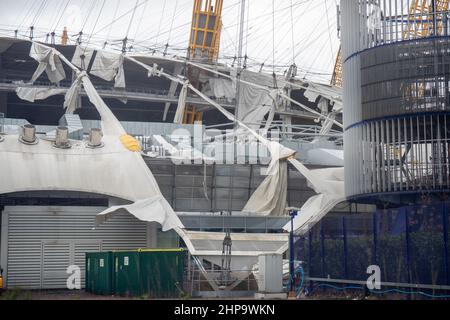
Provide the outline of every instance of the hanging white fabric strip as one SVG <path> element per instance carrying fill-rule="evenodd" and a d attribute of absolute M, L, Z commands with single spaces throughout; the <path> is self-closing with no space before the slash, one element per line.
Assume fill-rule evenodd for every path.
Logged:
<path fill-rule="evenodd" d="M 34 83 L 41 75 L 45 71 L 49 80 L 53 83 L 57 84 L 65 78 L 65 72 L 62 64 L 55 49 L 33 42 L 31 46 L 30 53 L 30 57 L 37 61 L 39 64 L 36 70 L 31 79 L 31 83 Z"/>
<path fill-rule="evenodd" d="M 286 161 L 278 161 L 269 174 L 252 195 L 242 211 L 249 213 L 255 213 L 270 216 L 283 216 L 286 214 L 287 200 L 287 183 L 288 177 L 287 170 L 288 170 Z"/>
<path fill-rule="evenodd" d="M 189 82 L 187 81 L 183 84 L 179 97 L 178 104 L 175 116 L 173 122 L 177 124 L 182 124 L 183 122 L 184 115 L 186 106 L 186 102 L 188 91 Z"/>
<path fill-rule="evenodd" d="M 114 206 L 111 207 L 96 216 L 96 224 L 98 225 L 106 221 L 112 216 L 118 213 L 119 211 L 124 210 L 133 215 L 139 220 L 159 223 L 162 227 L 162 231 L 167 231 L 176 228 L 183 228 L 183 226 L 176 214 L 170 214 L 173 210 L 162 195 L 158 195 L 154 197 L 137 201 L 130 205 Z M 153 213 L 150 216 L 149 213 Z"/>
<path fill-rule="evenodd" d="M 333 168 L 313 170 L 306 169 L 300 162 L 294 159 L 288 160 L 305 176 L 318 195 L 312 197 L 304 204 L 300 210 L 300 214 L 294 219 L 294 231 L 297 233 L 303 233 L 309 230 L 313 225 L 319 221 L 331 210 L 340 203 L 346 200 L 344 180 L 344 168 Z M 284 230 L 291 231 L 290 222 L 284 226 Z"/>
<path fill-rule="evenodd" d="M 20 99 L 31 102 L 35 102 L 37 100 L 44 100 L 52 96 L 65 94 L 67 90 L 67 89 L 44 88 L 30 87 L 17 87 L 16 90 L 17 95 Z"/>
<path fill-rule="evenodd" d="M 79 107 L 77 104 L 78 97 L 81 90 L 82 82 L 82 77 L 86 76 L 86 74 L 83 70 L 76 78 L 67 92 L 65 96 L 64 107 L 66 109 L 66 113 L 69 114 L 73 114 L 75 110 Z"/>

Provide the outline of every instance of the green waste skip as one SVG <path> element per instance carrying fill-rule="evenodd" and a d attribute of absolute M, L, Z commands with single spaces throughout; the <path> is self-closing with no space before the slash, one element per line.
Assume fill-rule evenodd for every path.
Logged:
<path fill-rule="evenodd" d="M 86 253 L 86 266 L 85 289 L 88 292 L 99 295 L 110 295 L 114 293 L 113 286 L 113 256 L 112 252 L 102 252 L 100 253 Z"/>
<path fill-rule="evenodd" d="M 161 298 L 175 298 L 179 297 L 183 286 L 184 263 L 185 259 L 184 252 L 179 250 L 175 250 L 171 251 L 141 251 L 140 254 L 141 281 L 143 293 L 150 297 Z"/>
<path fill-rule="evenodd" d="M 131 297 L 144 296 L 151 298 L 179 298 L 182 289 L 185 260 L 185 251 L 181 249 L 142 250 L 123 252 L 90 254 L 86 254 L 86 291 L 94 293 L 107 295 L 112 294 Z M 107 254 L 111 259 L 104 263 L 110 268 L 110 277 L 106 277 L 106 272 L 99 267 L 99 256 Z M 111 279 L 108 283 L 106 279 Z M 111 284 L 109 287 L 107 283 Z"/>
<path fill-rule="evenodd" d="M 114 252 L 114 267 L 115 289 L 115 294 L 123 296 L 138 296 L 142 294 L 141 283 L 141 273 L 139 260 L 139 252 Z"/>

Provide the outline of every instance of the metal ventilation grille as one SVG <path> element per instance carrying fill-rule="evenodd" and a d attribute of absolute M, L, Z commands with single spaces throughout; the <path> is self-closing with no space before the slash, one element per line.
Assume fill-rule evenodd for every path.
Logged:
<path fill-rule="evenodd" d="M 347 191 L 352 195 L 409 191 L 437 191 L 450 189 L 450 114 L 435 114 L 431 113 L 426 115 L 414 115 L 389 119 L 371 121 L 352 128 L 347 131 L 348 141 L 352 146 L 352 150 L 348 155 L 349 164 L 348 169 L 349 178 L 346 182 Z"/>
<path fill-rule="evenodd" d="M 362 121 L 375 118 L 412 113 L 450 110 L 450 38 L 441 39 L 424 39 L 415 42 L 399 43 L 366 51 L 361 54 L 361 86 L 362 108 Z"/>
<path fill-rule="evenodd" d="M 137 248 L 145 248 L 147 244 L 147 224 L 136 219 L 128 214 L 119 214 L 97 228 L 92 230 L 95 225 L 95 215 L 104 208 L 82 207 L 18 207 L 6 207 L 2 214 L 2 238 L 2 259 L 1 264 L 5 271 L 5 277 L 9 288 L 19 287 L 26 289 L 66 289 L 66 281 L 68 276 L 66 272 L 68 266 L 73 265 L 79 266 L 81 270 L 81 283 L 84 287 L 85 252 L 92 252 L 118 250 L 133 250 Z"/>

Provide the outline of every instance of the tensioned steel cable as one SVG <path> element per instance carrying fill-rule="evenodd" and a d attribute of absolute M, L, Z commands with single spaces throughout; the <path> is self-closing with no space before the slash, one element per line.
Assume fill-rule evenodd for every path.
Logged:
<path fill-rule="evenodd" d="M 328 1 L 324 0 L 324 5 L 325 5 L 327 21 L 328 29 L 329 41 L 330 41 L 331 59 L 333 65 L 334 61 L 334 53 L 332 40 L 331 35 L 331 30 L 329 16 L 327 2 Z"/>
<path fill-rule="evenodd" d="M 146 1 L 141 16 L 137 27 L 136 30 L 134 37 L 134 41 L 135 40 L 140 29 L 145 13 L 147 9 L 148 1 Z"/>
<path fill-rule="evenodd" d="M 37 21 L 41 15 L 43 11 L 47 4 L 47 0 L 44 0 L 41 4 L 41 5 L 37 11 L 32 21 L 31 26 L 34 26 L 37 22 Z"/>
<path fill-rule="evenodd" d="M 293 2 L 294 1 L 290 0 L 291 6 L 290 6 L 291 24 L 292 48 L 292 63 L 295 64 L 295 46 L 294 29 L 293 12 Z"/>
<path fill-rule="evenodd" d="M 139 2 L 139 0 L 136 0 L 136 2 L 131 16 L 130 20 L 125 37 L 125 39 L 127 39 L 133 22 L 134 18 Z"/>
<path fill-rule="evenodd" d="M 106 38 L 106 42 L 109 41 L 112 30 L 113 25 L 116 20 L 117 15 L 120 4 L 120 0 L 117 0 L 116 6 L 110 27 Z"/>
<path fill-rule="evenodd" d="M 32 3 L 30 7 L 29 7 L 20 24 L 18 25 L 17 30 L 20 30 L 23 25 L 30 15 L 36 3 Z M 28 1 L 26 5 L 25 4 L 24 9 L 26 8 L 30 1 Z"/>
<path fill-rule="evenodd" d="M 61 22 L 62 18 L 64 15 L 66 11 L 68 6 L 71 2 L 73 0 L 67 0 L 66 4 L 59 17 L 59 18 L 56 23 L 53 29 L 53 32 L 55 32 L 58 27 L 60 22 Z"/>
<path fill-rule="evenodd" d="M 272 35 L 272 39 L 273 53 L 272 51 L 273 59 L 273 74 L 275 74 L 275 0 L 272 0 Z"/>
<path fill-rule="evenodd" d="M 134 11 L 134 8 L 133 8 L 129 10 L 122 14 L 113 21 L 112 22 L 105 25 L 98 30 L 93 34 L 94 36 L 97 35 L 102 31 L 109 27 L 116 22 L 127 16 L 127 15 L 133 11 Z M 138 8 L 145 4 L 148 0 L 146 0 L 142 2 L 136 7 Z"/>
<path fill-rule="evenodd" d="M 85 53 L 89 45 L 92 38 L 93 33 L 96 27 L 100 17 L 103 11 L 106 0 L 103 0 L 103 2 L 98 15 L 94 25 L 91 33 L 89 37 L 86 45 L 84 49 L 84 51 Z"/>
<path fill-rule="evenodd" d="M 157 34 L 155 41 L 156 45 L 158 42 L 160 33 L 162 24 L 162 19 L 163 21 L 166 6 L 167 0 L 164 0 L 163 8 L 158 29 Z"/>
<path fill-rule="evenodd" d="M 172 31 L 176 13 L 177 12 L 178 0 L 176 0 L 174 9 L 172 19 L 167 41 L 166 45 L 167 47 L 170 41 Z"/>
<path fill-rule="evenodd" d="M 89 6 L 89 11 L 82 26 L 81 31 L 82 32 L 86 26 L 87 23 L 90 17 L 90 16 L 92 13 L 96 3 L 95 2 L 94 0 L 91 4 L 90 8 Z"/>

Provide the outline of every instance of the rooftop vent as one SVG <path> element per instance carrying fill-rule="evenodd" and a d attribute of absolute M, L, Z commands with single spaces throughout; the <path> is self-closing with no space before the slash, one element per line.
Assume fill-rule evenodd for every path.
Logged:
<path fill-rule="evenodd" d="M 96 128 L 92 128 L 90 131 L 89 136 L 89 140 L 87 146 L 90 148 L 100 148 L 104 146 L 104 145 L 102 142 L 103 133 L 101 129 Z"/>
<path fill-rule="evenodd" d="M 34 125 L 28 124 L 26 124 L 22 126 L 22 133 L 19 138 L 20 141 L 25 144 L 29 145 L 33 145 L 38 143 L 38 139 L 36 136 L 36 129 Z"/>
<path fill-rule="evenodd" d="M 63 126 L 59 126 L 56 130 L 56 137 L 54 145 L 57 148 L 63 149 L 67 149 L 71 148 L 71 146 L 69 140 L 69 132 L 68 128 Z"/>

